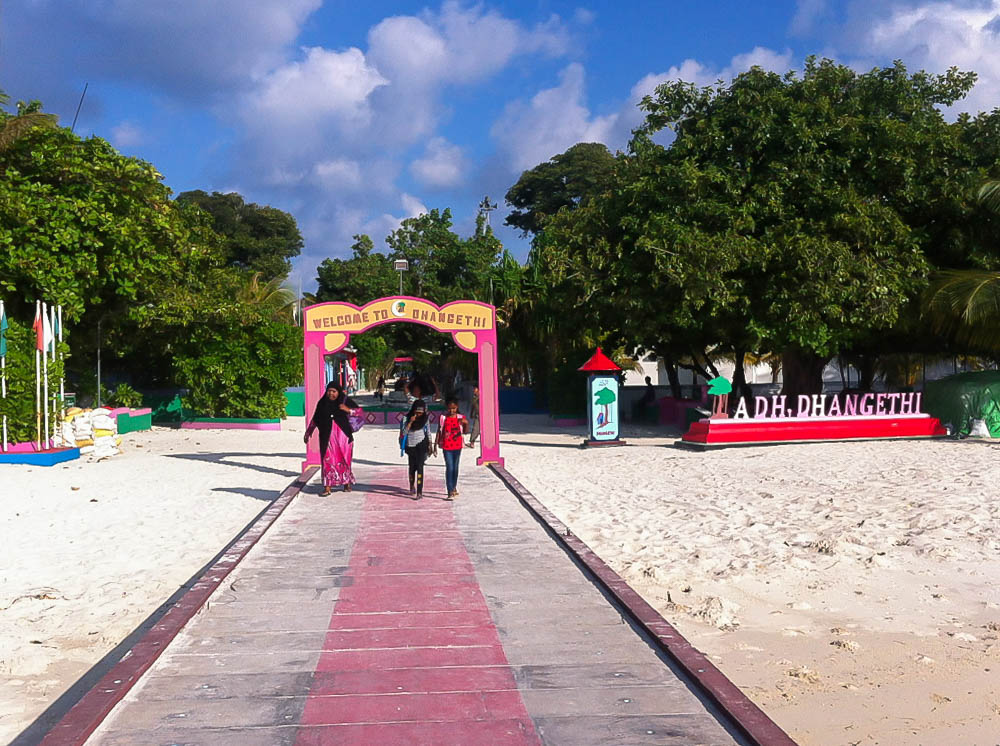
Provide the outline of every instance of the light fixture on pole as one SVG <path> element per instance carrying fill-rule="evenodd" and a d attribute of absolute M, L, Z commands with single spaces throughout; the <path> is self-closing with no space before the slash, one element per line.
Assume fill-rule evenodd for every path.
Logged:
<path fill-rule="evenodd" d="M 497 202 L 490 202 L 489 195 L 486 195 L 478 206 L 478 210 L 480 215 L 484 216 L 485 220 L 485 226 L 490 227 L 490 213 L 498 208 Z"/>
<path fill-rule="evenodd" d="M 398 259 L 394 261 L 394 267 L 395 271 L 399 272 L 400 283 L 399 286 L 399 294 L 403 295 L 403 273 L 409 269 L 408 261 L 405 259 Z"/>

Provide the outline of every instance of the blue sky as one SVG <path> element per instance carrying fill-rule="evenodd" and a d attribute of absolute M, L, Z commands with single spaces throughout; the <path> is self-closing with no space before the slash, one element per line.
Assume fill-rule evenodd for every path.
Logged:
<path fill-rule="evenodd" d="M 478 203 L 485 193 L 503 206 L 503 195 L 523 171 L 581 141 L 598 141 L 619 150 L 641 118 L 635 103 L 659 83 L 678 78 L 706 85 L 756 65 L 782 72 L 800 68 L 807 54 L 826 55 L 862 70 L 900 58 L 910 67 L 940 72 L 953 65 L 980 73 L 980 84 L 956 110 L 980 111 L 1000 106 L 1000 0 L 844 0 L 768 0 L 764 2 L 637 2 L 534 0 L 499 3 L 318 0 L 5 0 L 0 18 L 0 86 L 14 98 L 38 98 L 68 125 L 84 85 L 90 83 L 76 131 L 105 137 L 123 152 L 154 162 L 173 190 L 239 191 L 250 201 L 277 206 L 296 215 L 307 245 L 292 274 L 310 288 L 321 258 L 347 255 L 353 233 L 368 232 L 379 246 L 400 220 L 433 207 L 452 207 L 459 232 L 470 233 Z M 522 259 L 527 243 L 502 224 L 503 208 L 492 219 L 501 239 Z"/>

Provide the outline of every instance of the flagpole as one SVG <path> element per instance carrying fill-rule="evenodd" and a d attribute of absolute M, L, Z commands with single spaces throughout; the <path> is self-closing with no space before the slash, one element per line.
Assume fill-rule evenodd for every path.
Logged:
<path fill-rule="evenodd" d="M 61 367 L 59 390 L 60 416 L 60 423 L 65 419 L 65 389 L 64 385 L 65 379 L 65 373 L 64 364 Z M 58 307 L 58 321 L 59 327 L 58 340 L 61 346 L 63 339 L 63 310 L 61 304 Z M 61 348 L 59 354 L 60 362 L 64 363 L 64 354 Z"/>
<path fill-rule="evenodd" d="M 49 402 L 52 416 L 51 425 L 51 440 L 53 444 L 57 444 L 57 434 L 59 427 L 59 418 L 58 389 L 53 381 L 52 393 Z M 57 332 L 58 326 L 56 306 L 52 304 L 49 308 L 50 323 L 52 335 L 50 353 L 51 351 L 51 360 L 54 366 L 57 353 Z"/>
<path fill-rule="evenodd" d="M 36 444 L 38 449 L 41 450 L 41 395 L 40 372 L 40 349 L 37 343 L 38 325 L 41 324 L 40 311 L 41 308 L 40 301 L 36 300 L 36 313 L 35 320 L 36 342 L 35 356 L 36 378 Z"/>
<path fill-rule="evenodd" d="M 5 401 L 7 397 L 6 378 L 6 350 L 2 349 L 4 354 L 0 355 L 0 394 Z M 2 448 L 5 453 L 8 451 L 8 439 L 7 416 L 5 411 L 2 417 Z M 0 326 L 5 320 L 5 309 L 4 302 L 0 299 Z M 4 330 L 0 330 L 1 336 Z M 4 346 L 0 343 L 0 347 Z"/>
<path fill-rule="evenodd" d="M 49 413 L 50 405 L 49 398 L 48 365 L 48 340 L 45 332 L 45 328 L 48 323 L 48 311 L 47 304 L 42 301 L 43 350 L 42 348 L 42 360 L 44 399 L 45 404 L 44 413 L 44 429 L 46 445 L 46 449 L 51 447 L 50 438 L 50 424 Z"/>

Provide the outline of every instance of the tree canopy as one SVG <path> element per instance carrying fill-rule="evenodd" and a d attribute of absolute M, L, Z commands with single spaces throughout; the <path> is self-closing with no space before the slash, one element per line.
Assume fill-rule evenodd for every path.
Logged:
<path fill-rule="evenodd" d="M 907 72 L 901 63 L 861 74 L 831 61 L 809 59 L 802 74 L 779 75 L 754 68 L 728 83 L 700 88 L 682 81 L 663 84 L 640 104 L 648 116 L 619 161 L 612 188 L 574 211 L 562 211 L 545 223 L 542 249 L 557 281 L 572 281 L 581 300 L 598 314 L 604 329 L 619 330 L 634 343 L 658 346 L 669 355 L 721 347 L 741 351 L 783 351 L 786 362 L 786 393 L 818 389 L 824 360 L 894 328 L 925 285 L 929 270 L 940 263 L 987 264 L 996 260 L 967 228 L 977 218 L 969 187 L 989 165 L 974 144 L 996 125 L 989 116 L 948 123 L 939 109 L 962 98 L 974 84 L 975 74 L 950 70 L 942 75 Z M 668 128 L 675 134 L 668 147 L 654 143 L 654 135 Z"/>
<path fill-rule="evenodd" d="M 248 203 L 237 193 L 207 193 L 201 190 L 181 192 L 176 199 L 178 203 L 194 205 L 210 215 L 212 229 L 222 237 L 223 257 L 227 265 L 259 273 L 267 280 L 287 277 L 291 268 L 290 260 L 299 255 L 304 244 L 295 220 L 290 214 L 273 207 Z"/>
<path fill-rule="evenodd" d="M 70 340 L 68 367 L 79 384 L 86 388 L 99 341 L 104 351 L 105 370 L 144 386 L 184 386 L 200 415 L 279 416 L 283 411 L 282 389 L 300 381 L 301 332 L 292 322 L 289 293 L 278 288 L 280 280 L 251 268 L 259 258 L 279 277 L 287 271 L 287 257 L 297 253 L 302 240 L 291 216 L 274 209 L 245 204 L 239 217 L 243 224 L 226 237 L 215 233 L 212 216 L 188 200 L 173 200 L 153 164 L 122 155 L 98 136 L 84 139 L 40 115 L 40 106 L 34 103 L 20 106 L 18 115 L 0 114 L 0 127 L 5 135 L 0 152 L 0 291 L 12 322 L 31 319 L 36 298 L 64 306 L 64 321 Z M 246 233 L 259 242 L 243 244 L 235 239 Z M 239 195 L 223 195 L 234 205 L 244 205 Z M 13 367 L 8 373 L 13 377 L 33 374 Z M 17 117 L 35 124 L 9 126 Z"/>
<path fill-rule="evenodd" d="M 538 234 L 542 229 L 545 219 L 554 215 L 561 209 L 577 207 L 608 189 L 612 183 L 615 160 L 605 145 L 598 143 L 578 143 L 550 160 L 524 172 L 506 194 L 506 202 L 514 208 L 505 219 L 505 224 L 518 228 L 525 234 Z"/>

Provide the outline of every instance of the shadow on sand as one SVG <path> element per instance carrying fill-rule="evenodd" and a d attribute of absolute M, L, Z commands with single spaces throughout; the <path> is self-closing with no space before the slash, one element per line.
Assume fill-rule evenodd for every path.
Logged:
<path fill-rule="evenodd" d="M 227 459 L 243 457 L 259 457 L 264 456 L 274 458 L 301 458 L 301 454 L 276 454 L 239 452 L 237 453 L 209 453 L 165 454 L 170 458 L 184 459 L 204 462 L 217 463 L 221 465 L 234 466 L 268 474 L 273 474 L 291 478 L 299 476 L 299 471 L 292 471 L 238 461 L 231 461 Z"/>
<path fill-rule="evenodd" d="M 231 488 L 220 487 L 216 488 L 212 488 L 212 492 L 223 492 L 241 495 L 265 502 L 272 502 L 281 494 L 281 490 L 269 490 L 249 488 Z"/>

